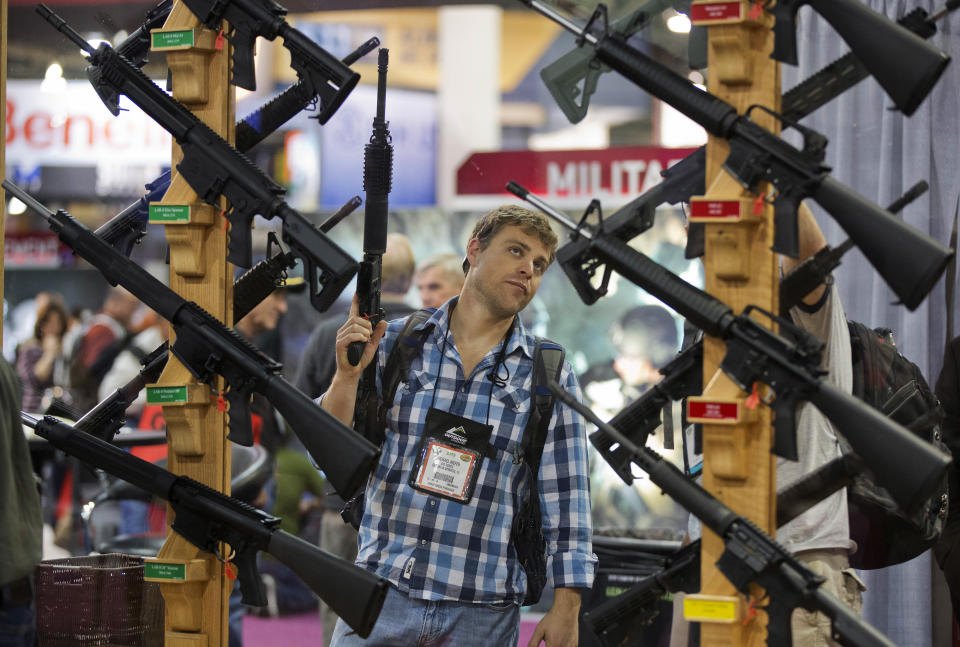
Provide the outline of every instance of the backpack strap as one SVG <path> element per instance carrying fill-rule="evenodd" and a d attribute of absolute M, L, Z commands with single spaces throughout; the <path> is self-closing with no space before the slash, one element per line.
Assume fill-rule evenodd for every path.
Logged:
<path fill-rule="evenodd" d="M 420 309 L 409 315 L 396 341 L 388 354 L 382 376 L 381 400 L 378 415 L 381 426 L 385 429 L 387 413 L 392 406 L 395 395 L 400 383 L 405 380 L 413 359 L 419 354 L 426 337 L 427 331 L 417 332 L 415 329 L 430 318 L 436 309 Z"/>
<path fill-rule="evenodd" d="M 537 337 L 535 343 L 531 412 L 524 430 L 521 445 L 522 458 L 527 461 L 536 480 L 555 402 L 555 398 L 547 386 L 549 379 L 559 381 L 565 355 L 564 349 L 559 345 L 545 338 Z"/>

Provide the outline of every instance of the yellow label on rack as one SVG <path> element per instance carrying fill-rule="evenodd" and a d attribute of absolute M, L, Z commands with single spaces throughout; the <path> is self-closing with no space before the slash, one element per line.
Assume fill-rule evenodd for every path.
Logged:
<path fill-rule="evenodd" d="M 733 597 L 711 596 L 686 596 L 684 600 L 683 609 L 684 618 L 689 621 L 710 622 L 734 622 L 737 618 L 738 599 Z"/>

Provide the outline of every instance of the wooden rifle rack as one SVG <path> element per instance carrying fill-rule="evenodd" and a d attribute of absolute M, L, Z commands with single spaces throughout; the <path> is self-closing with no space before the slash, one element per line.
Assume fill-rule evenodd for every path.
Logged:
<path fill-rule="evenodd" d="M 229 327 L 233 325 L 233 265 L 226 261 L 227 229 L 223 198 L 219 209 L 203 202 L 175 170 L 182 154 L 175 142 L 172 151 L 172 180 L 161 204 L 184 215 L 178 222 L 165 221 L 165 232 L 170 248 L 170 287 L 184 298 L 195 302 Z M 148 560 L 150 580 L 159 582 L 166 606 L 165 643 L 167 647 L 210 647 L 227 644 L 229 599 L 235 580 L 225 572 L 230 567 L 211 554 L 203 552 L 169 529 L 174 512 L 167 506 L 168 533 L 166 541 L 155 559 Z M 168 470 L 185 475 L 224 493 L 230 494 L 231 458 L 227 439 L 226 414 L 218 396 L 226 388 L 222 377 L 217 377 L 216 395 L 207 385 L 198 382 L 171 353 L 165 368 L 153 392 L 179 393 L 162 407 L 168 435 Z M 235 130 L 234 90 L 229 82 L 231 45 L 223 38 L 203 27 L 183 3 L 177 1 L 162 29 L 163 39 L 152 38 L 153 52 L 164 51 L 169 65 L 173 96 L 228 142 L 233 143 Z"/>
<path fill-rule="evenodd" d="M 775 531 L 775 458 L 771 452 L 773 438 L 771 409 L 758 404 L 756 395 L 743 392 L 717 368 L 726 351 L 723 340 L 704 337 L 703 396 L 691 400 L 706 403 L 704 417 L 695 419 L 703 424 L 703 485 L 720 500 L 772 536 Z M 711 135 L 707 143 L 706 195 L 691 200 L 691 220 L 705 222 L 705 290 L 739 312 L 751 303 L 771 312 L 778 312 L 778 256 L 770 250 L 774 234 L 772 205 L 747 191 L 721 168 L 730 148 L 726 140 Z M 773 47 L 772 17 L 748 0 L 731 1 L 695 0 L 690 11 L 695 24 L 709 26 L 708 91 L 735 106 L 741 114 L 754 103 L 779 111 L 780 93 L 780 65 L 768 57 Z M 714 565 L 725 547 L 721 538 L 704 528 L 701 558 L 701 592 L 685 599 L 685 615 L 701 621 L 701 644 L 713 647 L 760 646 L 765 643 L 766 614 L 753 612 L 764 592 L 753 584 L 750 599 L 740 595 Z M 751 115 L 761 126 L 779 133 L 779 124 L 767 114 L 756 110 Z"/>

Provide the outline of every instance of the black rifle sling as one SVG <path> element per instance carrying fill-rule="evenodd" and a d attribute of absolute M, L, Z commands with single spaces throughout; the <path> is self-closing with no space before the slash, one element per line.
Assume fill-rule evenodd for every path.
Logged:
<path fill-rule="evenodd" d="M 534 366 L 531 413 L 525 428 L 521 446 L 523 458 L 530 466 L 533 477 L 537 476 L 554 404 L 554 397 L 547 387 L 548 377 L 553 375 L 552 379 L 559 382 L 565 353 L 562 347 L 548 340 L 537 337 L 534 355 Z"/>
<path fill-rule="evenodd" d="M 387 358 L 382 376 L 381 400 L 379 410 L 379 419 L 382 429 L 385 433 L 386 425 L 386 416 L 393 403 L 397 388 L 402 381 L 406 381 L 408 370 L 413 359 L 420 351 L 428 331 L 424 330 L 420 334 L 415 333 L 415 328 L 430 318 L 435 310 L 429 309 L 421 309 L 409 315 L 398 337 Z"/>

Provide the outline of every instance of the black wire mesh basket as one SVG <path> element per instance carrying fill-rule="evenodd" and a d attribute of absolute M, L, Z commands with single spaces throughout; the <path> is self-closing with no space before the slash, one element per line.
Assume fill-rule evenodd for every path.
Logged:
<path fill-rule="evenodd" d="M 163 600 L 157 584 L 144 581 L 143 557 L 119 554 L 104 554 L 42 561 L 35 568 L 38 647 L 91 647 L 95 646 L 162 647 L 164 638 L 164 611 Z"/>

